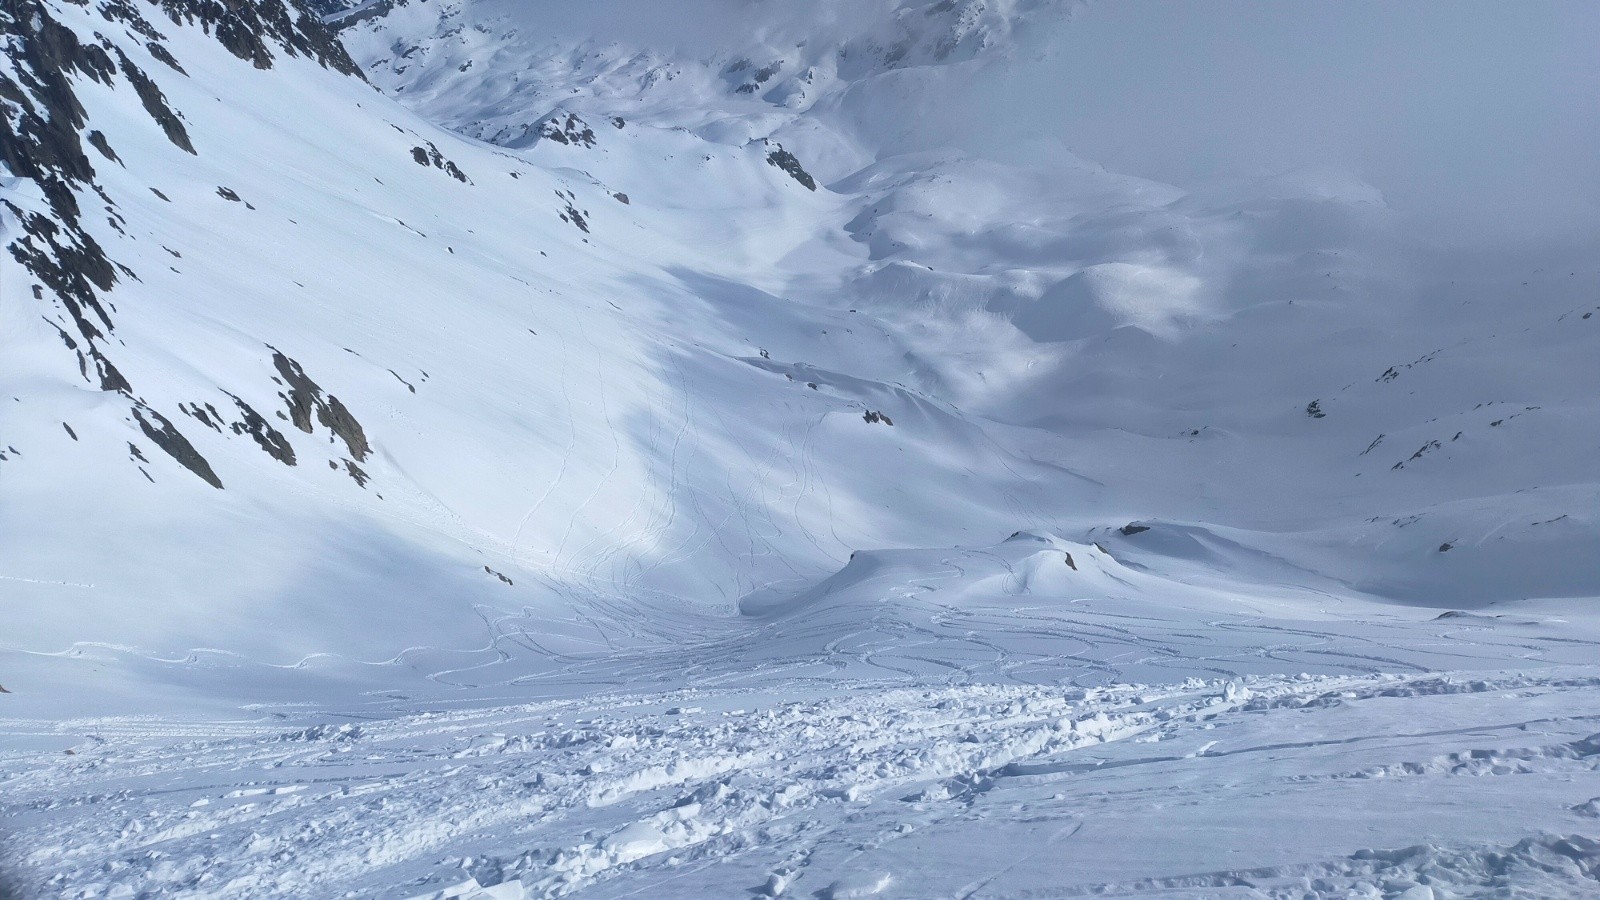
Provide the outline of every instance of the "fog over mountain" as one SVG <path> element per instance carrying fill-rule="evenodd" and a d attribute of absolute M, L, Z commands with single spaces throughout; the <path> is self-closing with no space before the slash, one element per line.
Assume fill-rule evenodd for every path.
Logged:
<path fill-rule="evenodd" d="M 0 892 L 25 897 L 1300 897 L 1588 896 L 1600 884 L 1600 206 L 1598 9 L 1584 2 L 1110 3 L 1063 0 L 229 0 L 17 0 L 0 8 Z"/>
<path fill-rule="evenodd" d="M 1380 189 L 1386 200 L 1429 234 L 1460 242 L 1581 241 L 1587 251 L 1600 227 L 1600 171 L 1590 151 L 1600 137 L 1600 111 L 1592 101 L 1600 81 L 1600 66 L 1589 38 L 1600 25 L 1600 10 L 1583 1 L 1518 4 L 1467 2 L 1280 4 L 1249 2 L 1170 4 L 1156 15 L 1137 4 L 1092 4 L 1054 36 L 1040 59 L 972 87 L 971 108 L 982 129 L 955 129 L 955 134 L 1048 136 L 1112 169 L 1191 187 L 1229 178 L 1256 178 L 1300 167 L 1344 170 Z"/>

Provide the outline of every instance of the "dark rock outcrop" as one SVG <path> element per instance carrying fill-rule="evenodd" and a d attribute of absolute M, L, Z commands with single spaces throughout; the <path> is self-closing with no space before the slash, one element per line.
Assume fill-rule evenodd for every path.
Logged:
<path fill-rule="evenodd" d="M 307 58 L 346 75 L 362 74 L 321 21 L 295 0 L 98 0 L 92 8 L 110 27 L 86 36 L 54 15 L 54 6 L 41 0 L 6 0 L 0 4 L 0 168 L 35 185 L 42 201 L 19 194 L 1 200 L 15 221 L 4 248 L 36 281 L 32 293 L 47 321 L 57 328 L 68 351 L 76 355 L 81 375 L 101 390 L 126 395 L 134 422 L 152 443 L 206 482 L 221 489 L 222 483 L 208 462 L 174 424 L 143 399 L 108 356 L 117 346 L 108 295 L 122 279 L 139 276 L 114 260 L 84 226 L 88 205 L 102 206 L 113 228 L 124 233 L 127 221 L 100 183 L 85 144 L 112 163 L 123 164 L 104 134 L 93 128 L 77 91 L 87 81 L 115 91 L 131 90 L 148 116 L 174 146 L 190 154 L 198 153 L 181 112 L 173 108 L 158 83 L 129 56 L 140 48 L 179 77 L 188 73 L 165 44 L 167 38 L 145 15 L 156 8 L 177 26 L 197 26 L 236 56 L 260 68 L 270 68 L 280 56 Z M 293 448 L 251 409 L 234 431 L 249 434 L 271 454 L 292 465 Z M 317 411 L 355 452 L 366 453 L 367 443 L 358 423 L 331 397 Z M 183 411 L 204 425 L 220 431 L 216 410 L 195 405 Z M 63 0 L 84 7 L 85 0 Z"/>
<path fill-rule="evenodd" d="M 249 434 L 267 454 L 288 466 L 296 466 L 297 460 L 293 447 L 282 433 L 278 431 L 252 407 L 240 398 L 233 397 L 243 419 L 230 425 L 232 432 L 239 435 Z"/>
<path fill-rule="evenodd" d="M 192 154 L 197 154 L 185 127 L 181 121 L 168 104 L 164 94 L 150 78 L 118 49 L 117 53 L 122 64 L 125 75 L 134 88 L 145 110 L 160 127 L 174 145 Z"/>
<path fill-rule="evenodd" d="M 536 133 L 537 139 L 553 141 L 562 144 L 589 148 L 596 145 L 596 137 L 594 131 L 578 115 L 568 112 L 558 111 L 538 124 Z"/>
<path fill-rule="evenodd" d="M 261 69 L 271 68 L 274 61 L 273 50 L 314 60 L 321 65 L 348 75 L 364 78 L 359 68 L 324 23 L 321 17 L 292 0 L 159 0 L 161 7 L 174 22 L 197 24 L 233 54 Z"/>
<path fill-rule="evenodd" d="M 815 191 L 817 187 L 815 180 L 803 167 L 798 159 L 791 153 L 778 145 L 774 145 L 774 149 L 770 150 L 767 157 L 769 163 L 788 174 L 808 190 Z"/>
<path fill-rule="evenodd" d="M 133 413 L 137 422 L 144 434 L 164 452 L 215 488 L 222 489 L 223 485 L 207 461 L 179 431 L 163 416 L 140 401 L 136 401 Z"/>
<path fill-rule="evenodd" d="M 273 347 L 274 365 L 288 388 L 288 393 L 279 395 L 287 402 L 290 421 L 300 430 L 308 434 L 314 433 L 313 418 L 343 441 L 356 462 L 365 460 L 371 448 L 362 426 L 338 398 L 326 392 L 305 373 L 302 366 Z"/>
<path fill-rule="evenodd" d="M 420 165 L 438 168 L 462 183 L 471 184 L 470 179 L 454 162 L 443 156 L 434 144 L 427 142 L 426 147 L 418 146 L 412 148 L 412 159 Z"/>
<path fill-rule="evenodd" d="M 587 211 L 579 211 L 574 204 L 576 200 L 575 194 L 570 191 L 565 192 L 557 191 L 557 195 L 562 201 L 565 209 L 558 215 L 562 220 L 573 225 L 586 234 L 590 232 L 587 216 Z"/>

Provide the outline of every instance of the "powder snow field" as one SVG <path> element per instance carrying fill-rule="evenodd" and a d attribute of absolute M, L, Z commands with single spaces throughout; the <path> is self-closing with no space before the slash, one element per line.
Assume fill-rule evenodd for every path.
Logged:
<path fill-rule="evenodd" d="M 297 3 L 255 0 L 214 8 L 182 0 L 23 0 L 0 13 L 6 151 L 0 186 L 0 841 L 0 890 L 24 897 L 1305 897 L 1593 896 L 1600 877 L 1600 256 L 1432 247 L 1401 228 L 1379 192 L 1344 173 L 1306 172 L 1194 191 L 1115 173 L 1057 147 L 950 150 L 926 127 L 955 88 L 1045 44 L 1074 4 L 1044 0 L 695 4 L 705 29 L 641 3 L 618 33 L 587 7 L 486 0 L 323 1 L 344 47 Z"/>

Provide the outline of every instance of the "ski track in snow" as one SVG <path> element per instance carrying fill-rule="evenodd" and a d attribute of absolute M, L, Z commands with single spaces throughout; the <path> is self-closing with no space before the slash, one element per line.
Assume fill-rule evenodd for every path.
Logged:
<path fill-rule="evenodd" d="M 1519 891 L 1526 896 L 1578 895 L 1600 888 L 1600 847 L 1589 808 L 1600 789 L 1600 673 L 1578 672 L 1265 677 L 1082 689 L 1042 686 L 891 687 L 877 682 L 616 694 L 500 706 L 441 704 L 430 712 L 356 711 L 295 723 L 158 723 L 143 719 L 17 722 L 15 731 L 56 747 L 0 755 L 5 821 L 18 876 L 29 889 L 59 897 L 136 896 L 152 891 L 198 896 L 545 897 L 579 896 L 1016 897 L 1102 895 L 1302 896 L 1305 892 L 1448 897 Z M 1429 809 L 1406 809 L 1397 797 L 1433 797 L 1432 805 L 1470 805 L 1478 814 L 1446 847 L 1425 840 Z"/>

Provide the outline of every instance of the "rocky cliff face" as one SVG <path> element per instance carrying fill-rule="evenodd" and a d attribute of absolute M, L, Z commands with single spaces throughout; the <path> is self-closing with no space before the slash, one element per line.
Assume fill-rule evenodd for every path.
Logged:
<path fill-rule="evenodd" d="M 10 214 L 4 250 L 34 278 L 28 295 L 76 358 L 81 377 L 101 390 L 123 395 L 145 435 L 160 449 L 214 487 L 223 487 L 208 463 L 169 418 L 146 401 L 114 362 L 118 342 L 110 293 L 120 280 L 140 278 L 136 267 L 114 259 L 84 222 L 102 217 L 116 232 L 126 234 L 118 201 L 97 176 L 97 166 L 125 166 L 116 148 L 88 116 L 80 94 L 89 84 L 135 96 L 144 113 L 174 147 L 196 155 L 183 112 L 174 108 L 157 82 L 137 60 L 189 77 L 161 28 L 198 29 L 240 60 L 268 70 L 279 56 L 307 58 L 333 71 L 360 78 L 360 70 L 315 14 L 291 0 L 246 0 L 239 2 L 164 0 L 156 5 L 128 0 L 80 0 L 62 9 L 42 0 L 17 0 L 0 9 L 0 41 L 6 63 L 0 66 L 0 97 L 7 101 L 0 119 L 0 163 L 27 186 L 0 199 Z M 75 28 L 64 23 L 62 13 L 76 7 Z M 246 419 L 264 420 L 240 401 Z"/>

